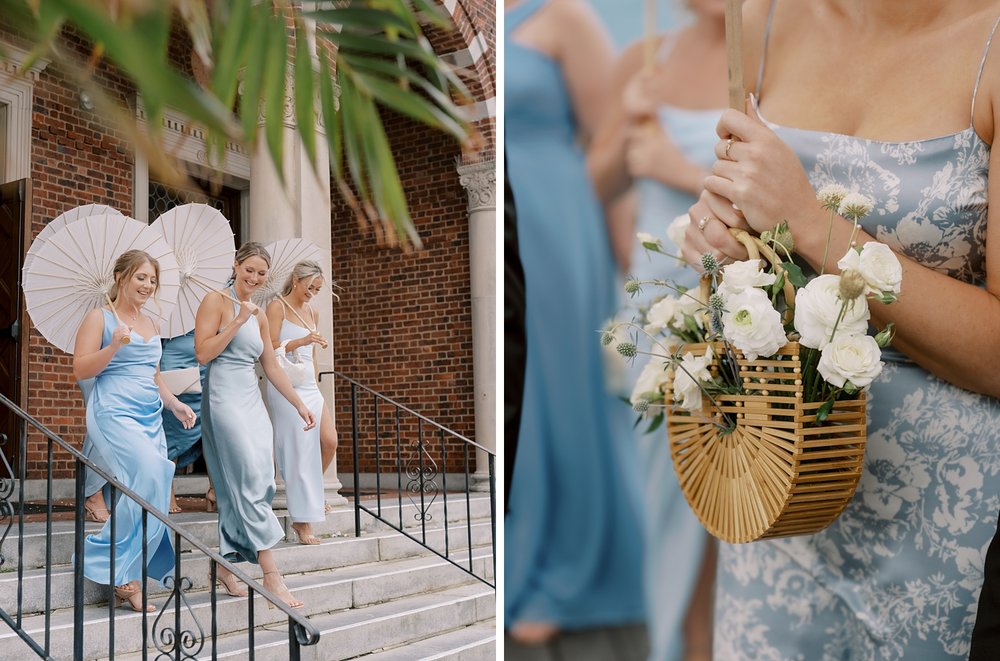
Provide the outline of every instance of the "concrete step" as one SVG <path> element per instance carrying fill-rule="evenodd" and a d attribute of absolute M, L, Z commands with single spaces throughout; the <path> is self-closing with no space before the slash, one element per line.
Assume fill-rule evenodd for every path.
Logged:
<path fill-rule="evenodd" d="M 383 651 L 364 656 L 364 661 L 494 661 L 497 657 L 496 634 L 496 620 L 492 619 L 466 627 Z"/>
<path fill-rule="evenodd" d="M 321 637 L 317 645 L 300 648 L 303 661 L 339 661 L 365 656 L 373 650 L 389 649 L 407 645 L 411 642 L 460 630 L 495 618 L 495 592 L 480 583 L 453 588 L 310 618 L 311 622 L 321 631 Z M 288 661 L 288 634 L 286 621 L 255 631 L 254 658 L 260 661 Z M 218 637 L 215 651 L 218 659 L 243 659 L 248 657 L 247 635 L 241 634 Z M 207 640 L 205 648 L 192 656 L 198 659 L 210 659 L 212 655 L 211 643 Z M 133 661 L 142 657 L 138 654 L 127 656 L 116 655 L 116 659 Z"/>
<path fill-rule="evenodd" d="M 217 515 L 200 512 L 171 514 L 171 520 L 181 524 L 187 532 L 212 548 L 218 547 L 218 534 Z M 47 566 L 44 521 L 24 524 L 23 556 L 25 569 L 33 569 Z M 343 507 L 334 509 L 324 521 L 313 525 L 315 533 L 323 539 L 353 536 L 355 531 L 353 507 Z M 73 552 L 75 527 L 73 521 L 54 521 L 52 525 L 51 566 L 70 563 Z M 382 514 L 396 523 L 402 510 L 405 531 L 420 530 L 420 521 L 414 518 L 419 509 L 404 501 L 401 509 L 395 500 L 391 504 L 383 501 Z M 0 574 L 15 570 L 20 554 L 16 525 L 0 547 L 0 554 L 4 560 L 0 568 Z M 449 494 L 448 517 L 449 537 L 466 534 L 466 518 L 465 496 L 461 496 L 461 507 L 452 507 L 451 502 L 453 494 Z M 477 495 L 469 499 L 474 522 L 489 522 L 490 510 L 489 498 Z M 444 505 L 440 496 L 438 500 L 426 510 L 428 517 L 426 525 L 429 530 L 443 529 Z M 366 513 L 361 512 L 362 532 L 383 532 L 391 529 Z M 286 511 L 280 510 L 275 512 L 289 540 L 297 540 Z M 84 525 L 88 535 L 98 532 L 103 524 L 89 522 Z M 182 539 L 181 550 L 190 550 L 191 545 Z M 443 531 L 440 536 L 440 553 L 445 548 Z"/>
<path fill-rule="evenodd" d="M 308 546 L 292 543 L 281 543 L 274 547 L 276 561 L 286 574 L 323 571 L 335 568 L 381 561 L 388 561 L 432 555 L 419 544 L 394 531 L 377 533 L 371 532 L 361 537 L 343 537 L 323 539 L 320 545 Z M 21 591 L 21 607 L 24 614 L 42 613 L 45 609 L 46 579 L 44 567 L 24 570 Z M 73 598 L 73 570 L 70 564 L 53 565 L 51 575 L 50 610 L 71 607 Z M 188 551 L 181 554 L 182 575 L 189 578 L 195 590 L 207 587 L 208 560 L 202 553 Z M 18 585 L 16 572 L 0 573 L 0 606 L 9 614 L 17 609 Z M 489 523 L 476 523 L 471 527 L 473 547 L 490 552 L 491 530 Z M 85 580 L 85 604 L 106 603 L 108 596 L 107 588 Z M 449 540 L 449 554 L 467 560 L 468 536 L 463 533 L 466 526 L 462 524 L 463 534 Z M 443 547 L 445 528 L 428 529 L 426 538 L 432 548 Z M 493 570 L 491 563 L 489 567 L 473 567 L 474 573 L 492 580 Z M 159 584 L 149 581 L 148 588 L 149 594 L 155 597 L 167 593 Z M 254 578 L 260 579 L 260 566 L 244 564 L 242 568 Z"/>
<path fill-rule="evenodd" d="M 306 604 L 300 613 L 312 619 L 334 612 L 348 612 L 380 603 L 413 597 L 447 588 L 467 586 L 474 582 L 484 589 L 488 588 L 448 562 L 431 556 L 386 562 L 375 562 L 322 571 L 286 575 L 286 583 L 296 596 Z M 215 611 L 215 625 L 219 636 L 246 639 L 249 622 L 248 599 L 229 596 L 219 591 Z M 180 614 L 182 631 L 209 633 L 212 621 L 211 599 L 201 578 L 201 585 L 185 592 Z M 108 609 L 106 605 L 85 607 L 85 629 L 84 654 L 89 659 L 108 655 Z M 115 655 L 141 651 L 142 644 L 142 614 L 121 607 L 115 611 Z M 73 624 L 71 608 L 53 610 L 51 624 L 51 655 L 56 658 L 65 658 L 72 653 Z M 159 611 L 147 617 L 147 627 L 150 642 L 173 630 L 177 604 L 171 599 L 167 604 L 167 595 L 161 593 L 149 598 Z M 5 625 L 0 625 L 0 649 L 4 649 L 3 659 L 33 659 L 33 654 Z M 264 598 L 256 597 L 254 601 L 254 627 L 287 626 L 287 617 L 280 610 L 267 608 Z M 43 614 L 25 617 L 24 628 L 38 641 L 42 641 L 45 623 Z M 491 572 L 492 558 L 488 553 L 476 550 L 471 561 L 479 574 Z"/>

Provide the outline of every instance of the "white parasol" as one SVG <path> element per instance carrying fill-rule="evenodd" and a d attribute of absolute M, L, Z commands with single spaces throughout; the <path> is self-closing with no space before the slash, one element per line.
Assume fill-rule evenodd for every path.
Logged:
<path fill-rule="evenodd" d="M 269 244 L 266 248 L 271 257 L 271 264 L 268 270 L 265 282 L 252 296 L 253 302 L 262 307 L 266 306 L 283 288 L 295 265 L 302 261 L 308 260 L 319 263 L 323 252 L 312 242 L 306 239 L 296 238 L 281 240 Z"/>
<path fill-rule="evenodd" d="M 165 241 L 142 222 L 122 215 L 102 214 L 88 216 L 69 223 L 50 237 L 38 250 L 32 263 L 23 267 L 22 278 L 27 310 L 36 328 L 52 344 L 66 352 L 73 352 L 78 327 L 88 312 L 105 304 L 105 298 L 113 282 L 113 264 L 121 254 L 132 249 L 143 250 L 159 261 L 160 279 L 156 296 L 150 298 L 143 310 L 159 328 L 163 326 L 173 309 L 179 288 L 179 272 L 173 253 Z"/>
<path fill-rule="evenodd" d="M 106 214 L 115 215 L 122 215 L 119 211 L 110 206 L 97 204 L 89 204 L 72 208 L 55 217 L 42 229 L 32 242 L 23 262 L 23 268 L 28 268 L 39 250 L 55 233 L 63 228 L 68 224 L 89 216 Z"/>
<path fill-rule="evenodd" d="M 162 330 L 163 337 L 171 338 L 186 334 L 194 328 L 197 310 L 204 296 L 211 291 L 221 289 L 230 277 L 235 254 L 234 236 L 229 222 L 222 213 L 210 206 L 198 203 L 191 203 L 175 207 L 162 214 L 149 228 L 155 232 L 173 249 L 180 271 L 180 288 L 174 312 Z"/>

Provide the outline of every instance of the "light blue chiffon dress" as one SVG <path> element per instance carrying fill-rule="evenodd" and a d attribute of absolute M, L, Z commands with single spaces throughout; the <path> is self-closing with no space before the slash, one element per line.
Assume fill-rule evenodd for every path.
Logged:
<path fill-rule="evenodd" d="M 505 618 L 508 626 L 518 621 L 545 621 L 569 629 L 640 622 L 644 616 L 642 596 L 642 535 L 640 477 L 631 436 L 631 410 L 606 390 L 599 331 L 617 308 L 616 274 L 603 217 L 585 170 L 583 154 L 575 142 L 577 125 L 561 68 L 547 56 L 517 43 L 510 35 L 544 4 L 542 0 L 529 0 L 505 12 L 506 67 L 505 71 L 507 172 L 517 205 L 520 248 L 525 274 L 527 355 L 522 419 L 505 529 Z"/>
<path fill-rule="evenodd" d="M 257 563 L 257 552 L 271 548 L 285 536 L 271 506 L 275 491 L 272 426 L 260 392 L 254 366 L 264 349 L 256 317 L 252 317 L 242 325 L 224 350 L 208 364 L 205 376 L 202 403 L 203 450 L 217 498 L 219 520 L 220 554 L 230 561 Z M 238 305 L 234 303 L 234 312 L 238 314 Z"/>
<path fill-rule="evenodd" d="M 320 423 L 307 431 L 303 430 L 304 423 L 296 410 L 268 380 L 268 395 L 274 430 L 275 457 L 285 485 L 289 515 L 293 522 L 320 522 L 326 519 L 320 436 Z M 298 360 L 308 366 L 309 380 L 306 384 L 295 387 L 296 392 L 313 414 L 317 422 L 321 420 L 324 404 L 324 399 L 315 380 L 313 364 L 313 344 L 295 349 Z M 310 331 L 283 318 L 280 333 L 280 341 L 296 340 L 309 335 Z"/>
<path fill-rule="evenodd" d="M 174 473 L 174 465 L 167 457 L 161 418 L 162 403 L 154 378 L 160 355 L 159 335 L 146 341 L 133 330 L 130 343 L 120 347 L 104 370 L 93 379 L 87 402 L 87 434 L 109 469 L 117 479 L 163 513 L 168 511 L 170 486 Z M 116 539 L 112 540 L 110 518 L 98 534 L 87 536 L 84 541 L 84 575 L 94 583 L 122 585 L 142 577 L 142 545 L 141 508 L 129 497 L 119 497 L 114 507 Z M 147 565 L 149 577 L 161 581 L 173 571 L 174 554 L 166 526 L 155 517 L 147 516 Z M 110 310 L 102 310 L 104 318 L 102 348 L 109 345 L 118 322 Z M 112 581 L 109 566 L 113 545 L 115 554 L 115 573 Z"/>
<path fill-rule="evenodd" d="M 185 429 L 179 420 L 171 413 L 165 410 L 163 414 L 164 431 L 167 441 L 168 457 L 175 462 L 178 468 L 183 468 L 194 462 L 201 454 L 201 419 L 200 414 L 202 393 L 183 393 L 176 396 L 180 401 L 188 405 L 197 417 L 196 423 L 189 429 Z M 194 343 L 194 330 L 184 335 L 162 341 L 162 354 L 160 362 L 161 371 L 199 367 L 202 381 L 206 370 L 206 366 L 199 366 L 195 356 Z"/>
<path fill-rule="evenodd" d="M 683 652 L 683 621 L 704 556 L 708 536 L 683 497 L 674 469 L 665 429 L 662 425 L 650 433 L 644 433 L 648 425 L 640 424 L 635 430 L 644 478 L 647 536 L 645 548 L 645 591 L 648 614 L 651 661 L 681 660 Z M 663 104 L 658 110 L 659 120 L 665 132 L 688 160 L 708 170 L 715 161 L 714 148 L 719 139 L 715 131 L 722 109 L 686 109 Z M 679 256 L 681 250 L 666 238 L 666 228 L 678 216 L 686 213 L 696 198 L 690 194 L 649 178 L 636 181 L 638 193 L 636 231 L 651 234 L 663 240 L 666 251 Z M 688 288 L 697 287 L 698 274 L 682 262 L 656 254 L 648 254 L 636 239 L 633 243 L 630 271 L 639 280 L 663 279 Z M 678 296 L 664 288 L 646 286 L 634 299 L 624 294 L 622 306 L 626 309 L 650 305 L 658 295 Z M 649 357 L 643 356 L 633 362 L 628 383 L 633 386 Z M 669 54 L 674 41 L 668 37 L 658 55 L 662 62 Z"/>
<path fill-rule="evenodd" d="M 889 352 L 883 372 L 871 387 L 868 402 L 868 441 L 862 478 L 853 501 L 830 527 L 816 535 L 721 547 L 716 606 L 715 653 L 719 660 L 967 659 L 983 573 L 985 551 L 996 529 L 996 514 L 1000 506 L 1000 404 L 992 398 L 963 390 L 932 375 L 897 352 Z M 973 129 L 971 117 L 968 129 L 928 140 L 887 142 L 771 125 L 800 158 L 814 188 L 837 182 L 873 198 L 875 210 L 862 221 L 865 230 L 901 254 L 950 277 L 982 287 L 985 280 L 988 169 L 991 149 Z M 903 280 L 901 298 L 923 295 Z"/>

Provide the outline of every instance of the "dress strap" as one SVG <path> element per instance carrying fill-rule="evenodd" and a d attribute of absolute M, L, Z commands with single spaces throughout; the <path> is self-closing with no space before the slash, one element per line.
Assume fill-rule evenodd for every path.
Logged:
<path fill-rule="evenodd" d="M 996 32 L 998 25 L 1000 25 L 1000 16 L 998 16 L 994 23 L 985 45 L 979 66 L 972 96 L 972 101 L 970 111 L 970 126 L 973 124 L 974 116 L 975 103 L 977 95 L 989 50 Z"/>
<path fill-rule="evenodd" d="M 763 46 L 761 54 L 756 85 L 756 98 L 759 103 L 761 93 L 762 80 L 764 74 L 767 52 L 767 48 L 772 26 L 773 18 L 776 8 L 777 0 L 771 0 L 765 27 L 763 42 Z"/>
<path fill-rule="evenodd" d="M 524 0 L 522 3 L 504 12 L 504 28 L 505 36 L 509 36 L 515 31 L 529 18 L 547 2 L 547 0 Z"/>

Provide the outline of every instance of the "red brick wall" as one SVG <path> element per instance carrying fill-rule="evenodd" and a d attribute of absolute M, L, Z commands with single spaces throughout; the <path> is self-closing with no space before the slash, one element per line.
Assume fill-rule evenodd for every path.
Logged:
<path fill-rule="evenodd" d="M 475 437 L 468 215 L 468 198 L 455 168 L 462 162 L 492 160 L 495 152 L 492 118 L 476 124 L 485 139 L 480 153 L 463 155 L 454 140 L 399 116 L 384 114 L 414 222 L 425 249 L 412 253 L 377 247 L 371 233 L 360 230 L 350 209 L 335 195 L 333 199 L 332 237 L 334 278 L 346 287 L 334 309 L 334 342 L 335 368 L 351 378 L 474 441 Z M 430 32 L 428 36 L 439 55 L 466 48 L 476 31 L 486 34 L 490 51 L 466 81 L 477 102 L 495 95 L 495 64 L 493 57 L 495 6 L 492 2 L 461 0 L 453 15 L 458 30 L 450 33 Z M 338 383 L 336 393 L 339 439 L 338 470 L 348 474 L 354 467 L 351 444 L 350 391 L 346 383 Z M 359 470 L 366 473 L 377 470 L 372 397 L 358 392 L 363 416 L 359 436 Z M 394 472 L 397 458 L 394 410 L 382 403 L 379 407 L 380 471 Z M 442 443 L 438 431 L 425 423 L 419 431 L 415 419 L 404 414 L 401 418 L 402 445 L 415 442 L 422 431 L 426 450 L 440 463 Z M 446 441 L 446 462 L 449 473 L 464 470 L 464 444 Z M 416 453 L 403 450 L 402 464 L 415 461 Z M 474 453 L 470 453 L 470 470 L 475 470 Z"/>
<path fill-rule="evenodd" d="M 103 116 L 81 109 L 77 87 L 54 62 L 44 70 L 34 88 L 32 120 L 31 173 L 32 187 L 31 210 L 31 239 L 41 231 L 47 222 L 68 209 L 85 204 L 107 204 L 128 215 L 132 215 L 133 154 L 120 132 L 110 126 Z M 81 447 L 85 429 L 85 412 L 81 396 L 72 375 L 72 357 L 47 343 L 29 321 L 27 325 L 28 341 L 28 359 L 24 375 L 28 394 L 24 407 L 42 423 L 77 447 Z M 97 80 L 110 93 L 134 106 L 135 88 L 103 62 L 97 66 Z M 28 478 L 44 478 L 47 445 L 40 433 L 31 433 L 28 442 Z M 54 477 L 71 477 L 73 461 L 64 453 L 58 453 L 54 462 Z M 87 53 L 87 48 L 76 35 L 66 32 L 61 41 L 61 47 Z"/>

